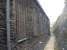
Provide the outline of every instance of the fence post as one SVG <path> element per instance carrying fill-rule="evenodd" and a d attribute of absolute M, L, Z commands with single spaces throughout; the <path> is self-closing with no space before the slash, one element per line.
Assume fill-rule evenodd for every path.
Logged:
<path fill-rule="evenodd" d="M 10 0 L 6 0 L 6 20 L 7 28 L 6 26 L 7 30 L 7 46 L 8 50 L 11 50 L 11 46 L 10 39 Z"/>

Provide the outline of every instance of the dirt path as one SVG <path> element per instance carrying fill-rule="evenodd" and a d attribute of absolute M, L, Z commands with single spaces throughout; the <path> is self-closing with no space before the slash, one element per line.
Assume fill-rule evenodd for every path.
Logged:
<path fill-rule="evenodd" d="M 47 43 L 45 48 L 43 49 L 46 50 L 54 50 L 55 39 L 54 35 L 51 35 L 50 39 Z"/>

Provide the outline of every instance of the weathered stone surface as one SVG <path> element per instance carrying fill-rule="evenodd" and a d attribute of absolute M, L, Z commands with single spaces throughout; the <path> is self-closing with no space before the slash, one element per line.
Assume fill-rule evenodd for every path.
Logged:
<path fill-rule="evenodd" d="M 57 48 L 60 50 L 67 50 L 67 0 L 65 0 L 65 6 L 63 12 L 59 17 L 53 28 L 53 31 L 56 37 L 57 43 Z"/>
<path fill-rule="evenodd" d="M 49 38 L 50 34 L 50 24 L 49 20 L 47 16 L 37 1 L 38 0 L 10 0 L 10 38 L 11 42 L 10 40 L 11 44 L 11 49 L 13 50 L 17 50 L 15 49 L 20 50 L 43 50 L 45 45 L 45 44 Z M 7 31 L 6 26 L 7 28 L 6 23 L 6 0 L 0 0 L 0 43 L 0 50 L 7 50 Z M 29 38 L 25 41 L 22 42 L 24 43 L 20 43 L 16 45 L 17 41 L 22 40 L 20 39 L 24 39 L 25 38 Z M 1 2 L 5 2 L 3 3 L 1 3 Z"/>

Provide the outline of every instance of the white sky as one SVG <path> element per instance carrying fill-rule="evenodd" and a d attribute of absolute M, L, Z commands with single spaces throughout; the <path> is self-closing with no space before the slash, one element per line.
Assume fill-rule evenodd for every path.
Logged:
<path fill-rule="evenodd" d="M 64 7 L 64 1 L 66 0 L 37 0 L 41 3 L 40 4 L 48 16 L 50 20 L 51 26 L 52 26 L 60 14 L 61 14 Z"/>

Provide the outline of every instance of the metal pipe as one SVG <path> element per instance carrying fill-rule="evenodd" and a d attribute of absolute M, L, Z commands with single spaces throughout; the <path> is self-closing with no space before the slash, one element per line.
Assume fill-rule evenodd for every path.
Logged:
<path fill-rule="evenodd" d="M 6 0 L 6 18 L 7 28 L 6 26 L 7 30 L 7 46 L 8 50 L 11 50 L 11 46 L 10 37 L 10 0 Z"/>

